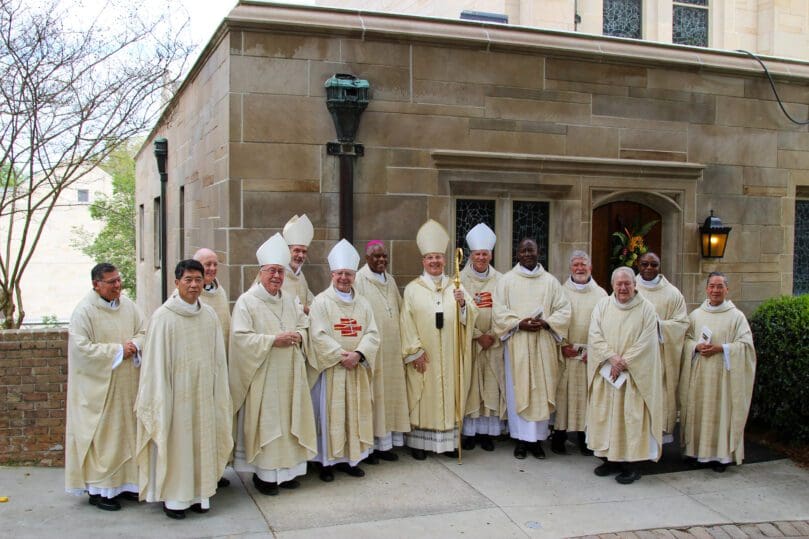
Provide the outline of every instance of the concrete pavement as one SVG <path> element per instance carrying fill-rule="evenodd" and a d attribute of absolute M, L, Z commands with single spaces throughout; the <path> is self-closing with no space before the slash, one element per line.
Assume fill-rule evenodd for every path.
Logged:
<path fill-rule="evenodd" d="M 728 468 L 724 474 L 700 470 L 646 476 L 629 487 L 591 473 L 598 460 L 578 455 L 558 456 L 548 452 L 547 460 L 514 460 L 511 443 L 501 441 L 493 454 L 477 449 L 465 453 L 463 466 L 443 456 L 432 456 L 420 463 L 401 450 L 399 462 L 363 465 L 368 475 L 360 480 L 335 471 L 335 482 L 323 484 L 313 472 L 301 481 L 301 488 L 270 497 L 255 492 L 249 475 L 239 476 L 229 468 L 226 474 L 233 483 L 215 495 L 210 513 L 202 515 L 189 512 L 184 522 L 165 518 L 159 505 L 123 501 L 123 510 L 109 513 L 88 505 L 87 498 L 64 495 L 62 468 L 0 467 L 0 496 L 9 496 L 9 502 L 0 504 L 1 534 L 6 537 L 58 537 L 62 539 L 102 535 L 124 537 L 277 537 L 281 538 L 448 537 L 569 537 L 661 528 L 707 527 L 732 524 L 809 520 L 809 473 L 786 459 Z"/>

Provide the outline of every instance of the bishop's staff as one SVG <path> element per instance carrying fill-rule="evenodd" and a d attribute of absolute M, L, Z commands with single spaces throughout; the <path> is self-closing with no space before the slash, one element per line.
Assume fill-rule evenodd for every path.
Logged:
<path fill-rule="evenodd" d="M 455 301 L 455 338 L 453 350 L 454 354 L 454 363 L 456 376 L 455 383 L 455 401 L 456 421 L 458 432 L 457 446 L 458 458 L 458 463 L 462 464 L 462 437 L 465 397 L 463 389 L 463 367 L 465 359 L 465 329 L 461 322 L 461 307 L 458 301 Z M 461 287 L 460 267 L 464 254 L 462 248 L 457 248 L 454 257 L 455 269 L 454 284 L 456 291 Z"/>

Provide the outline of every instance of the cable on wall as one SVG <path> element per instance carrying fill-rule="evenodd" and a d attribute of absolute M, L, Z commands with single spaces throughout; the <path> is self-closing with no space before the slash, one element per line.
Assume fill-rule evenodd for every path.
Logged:
<path fill-rule="evenodd" d="M 798 125 L 809 125 L 809 120 L 805 121 L 797 120 L 792 117 L 786 109 L 778 93 L 773 79 L 766 66 L 759 56 L 747 50 L 738 49 L 736 52 L 740 52 L 748 55 L 759 63 L 768 79 L 774 95 L 784 115 L 792 122 Z"/>

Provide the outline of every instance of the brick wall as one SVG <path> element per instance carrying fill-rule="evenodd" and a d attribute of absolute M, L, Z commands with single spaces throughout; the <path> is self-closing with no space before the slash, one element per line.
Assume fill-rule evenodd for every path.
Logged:
<path fill-rule="evenodd" d="M 66 329 L 29 329 L 25 330 L 0 330 L 0 464 L 18 464 L 46 466 L 62 466 L 64 462 L 65 414 L 67 371 L 67 349 L 68 333 Z"/>

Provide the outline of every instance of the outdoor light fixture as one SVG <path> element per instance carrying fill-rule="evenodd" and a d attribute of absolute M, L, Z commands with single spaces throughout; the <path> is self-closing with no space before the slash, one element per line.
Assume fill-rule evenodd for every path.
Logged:
<path fill-rule="evenodd" d="M 700 228 L 701 238 L 701 250 L 703 258 L 722 258 L 724 255 L 728 237 L 732 227 L 722 226 L 722 222 L 718 217 L 714 216 L 714 211 L 712 209 L 711 213 Z"/>
<path fill-rule="evenodd" d="M 167 252 L 167 237 L 166 188 L 168 177 L 166 169 L 166 164 L 168 152 L 168 140 L 164 137 L 157 137 L 154 142 L 154 153 L 160 178 L 161 193 L 160 198 L 160 247 L 161 289 L 162 300 L 165 302 L 168 296 L 166 252 Z"/>
<path fill-rule="evenodd" d="M 353 75 L 338 73 L 329 78 L 325 83 L 327 102 L 327 107 L 334 123 L 337 134 L 337 142 L 327 142 L 327 154 L 340 157 L 340 183 L 339 200 L 340 236 L 353 243 L 353 170 L 354 158 L 364 155 L 364 147 L 354 142 L 361 115 L 369 103 L 369 93 L 370 85 L 367 80 L 359 79 Z"/>

